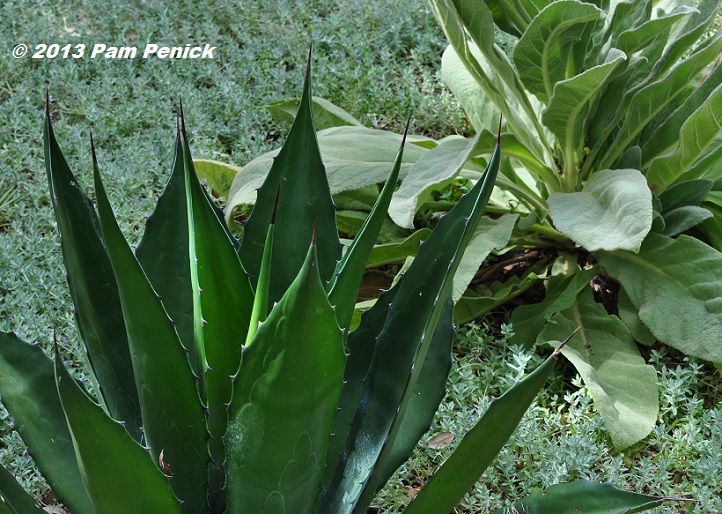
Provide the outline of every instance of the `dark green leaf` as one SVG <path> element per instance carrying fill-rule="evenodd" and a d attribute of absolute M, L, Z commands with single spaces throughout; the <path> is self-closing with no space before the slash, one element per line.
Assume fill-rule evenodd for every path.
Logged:
<path fill-rule="evenodd" d="M 0 332 L 0 395 L 14 422 L 15 428 L 23 439 L 42 474 L 48 482 L 58 499 L 78 514 L 94 514 L 94 510 L 85 490 L 76 459 L 71 438 L 54 381 L 53 363 L 39 347 L 25 343 L 13 334 Z"/>
<path fill-rule="evenodd" d="M 45 160 L 50 190 L 62 243 L 63 254 L 71 296 L 74 304 L 78 329 L 87 351 L 89 361 L 100 387 L 101 396 L 112 417 L 127 422 L 127 429 L 136 439 L 140 440 L 140 407 L 134 381 L 126 331 L 119 300 L 117 286 L 101 233 L 97 216 L 91 201 L 83 191 L 64 158 L 53 133 L 49 112 L 46 111 L 44 131 Z"/>
<path fill-rule="evenodd" d="M 379 468 L 374 471 L 377 476 L 376 480 L 380 488 L 409 457 L 421 438 L 429 429 L 435 414 L 446 392 L 446 384 L 452 362 L 452 346 L 454 338 L 454 328 L 452 320 L 454 305 L 449 297 L 446 301 L 427 353 L 422 369 L 422 373 L 417 383 L 405 414 L 401 420 L 399 430 L 388 456 Z"/>
<path fill-rule="evenodd" d="M 139 392 L 145 437 L 154 459 L 158 461 L 161 451 L 173 469 L 171 484 L 175 493 L 182 501 L 184 514 L 204 512 L 207 506 L 208 472 L 209 460 L 206 422 L 198 391 L 187 356 L 172 321 L 121 232 L 115 219 L 96 165 L 95 170 L 95 186 L 101 227 L 119 288 L 121 303 L 128 333 L 136 385 Z"/>
<path fill-rule="evenodd" d="M 45 514 L 45 512 L 36 506 L 35 500 L 24 490 L 13 476 L 2 466 L 0 466 L 0 514 Z"/>
<path fill-rule="evenodd" d="M 319 274 L 315 246 L 312 246 L 298 276 L 258 330 L 252 342 L 245 351 L 235 388 L 231 409 L 229 429 L 225 439 L 228 448 L 227 469 L 228 506 L 230 512 L 311 512 L 321 488 L 321 479 L 333 423 L 342 387 L 345 357 L 341 331 L 337 325 L 334 310 L 328 302 Z"/>
<path fill-rule="evenodd" d="M 646 495 L 624 491 L 609 484 L 597 484 L 582 480 L 571 483 L 555 485 L 542 492 L 528 496 L 515 503 L 511 509 L 498 509 L 495 514 L 505 514 L 513 512 L 521 512 L 531 514 L 546 514 L 550 513 L 569 514 L 580 512 L 591 514 L 627 514 L 648 510 L 660 505 L 666 498 Z"/>
<path fill-rule="evenodd" d="M 125 514 L 129 512 L 142 512 L 162 514 L 181 514 L 180 505 L 171 488 L 168 480 L 154 463 L 150 454 L 131 437 L 121 423 L 109 417 L 80 387 L 66 370 L 56 349 L 55 360 L 55 379 L 59 395 L 74 445 L 79 465 L 83 472 L 82 476 L 96 513 L 111 514 Z"/>
<path fill-rule="evenodd" d="M 358 410 L 353 421 L 342 465 L 337 470 L 329 491 L 321 505 L 320 513 L 364 512 L 377 489 L 379 476 L 374 470 L 377 466 L 384 467 L 399 431 L 400 424 L 422 371 L 425 358 L 443 306 L 443 300 L 451 290 L 453 277 L 464 251 L 472 237 L 492 190 L 499 167 L 499 151 L 498 146 L 485 175 L 438 224 L 427 240 L 422 244 L 416 257 L 401 281 L 395 300 L 391 305 L 383 328 L 379 334 Z"/>
<path fill-rule="evenodd" d="M 269 298 L 271 304 L 278 301 L 297 275 L 304 261 L 312 234 L 317 226 L 317 243 L 319 250 L 319 269 L 323 282 L 329 281 L 342 254 L 336 226 L 335 212 L 327 179 L 317 142 L 312 112 L 311 97 L 310 54 L 301 107 L 282 149 L 274 161 L 270 171 L 258 193 L 256 204 L 244 230 L 244 235 L 239 252 L 245 268 L 250 274 L 253 285 L 257 281 L 268 227 L 275 207 L 277 224 L 271 266 L 272 271 Z"/>

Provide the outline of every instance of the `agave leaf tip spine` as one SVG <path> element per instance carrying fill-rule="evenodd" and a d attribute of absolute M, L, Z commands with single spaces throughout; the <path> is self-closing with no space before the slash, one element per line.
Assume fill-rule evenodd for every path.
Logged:
<path fill-rule="evenodd" d="M 92 163 L 94 167 L 98 166 L 97 156 L 93 138 L 92 129 L 90 132 L 90 141 L 91 153 Z"/>
<path fill-rule="evenodd" d="M 557 346 L 552 354 L 552 356 L 556 359 L 565 345 L 573 338 L 576 333 L 580 330 L 581 326 L 577 326 L 573 332 L 558 346 Z"/>
<path fill-rule="evenodd" d="M 408 116 L 403 135 L 401 144 L 401 148 L 402 150 L 405 146 L 406 141 L 410 124 L 410 122 L 412 118 L 413 111 L 410 111 Z"/>
<path fill-rule="evenodd" d="M 309 46 L 307 61 L 306 75 L 305 78 L 307 82 L 310 79 L 311 69 L 311 62 L 313 50 L 313 45 L 312 42 Z"/>

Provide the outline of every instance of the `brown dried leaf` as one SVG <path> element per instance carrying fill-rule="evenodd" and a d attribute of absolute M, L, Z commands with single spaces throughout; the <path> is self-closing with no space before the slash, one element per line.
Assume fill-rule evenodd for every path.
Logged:
<path fill-rule="evenodd" d="M 448 447 L 452 443 L 454 439 L 454 435 L 449 432 L 442 432 L 438 434 L 429 439 L 427 443 L 430 448 L 435 449 L 442 449 Z"/>

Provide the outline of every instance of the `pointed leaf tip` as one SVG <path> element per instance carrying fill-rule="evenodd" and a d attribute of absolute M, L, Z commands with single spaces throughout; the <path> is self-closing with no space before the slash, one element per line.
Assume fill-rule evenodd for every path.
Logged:
<path fill-rule="evenodd" d="M 502 123 L 503 119 L 503 114 L 500 114 L 497 137 L 497 144 L 500 144 L 501 136 Z"/>
<path fill-rule="evenodd" d="M 560 345 L 556 347 L 552 355 L 555 359 L 559 357 L 558 356 L 565 345 L 573 338 L 576 333 L 580 330 L 581 326 L 577 326 L 577 327 Z"/>
<path fill-rule="evenodd" d="M 410 111 L 407 119 L 401 144 L 401 148 L 402 150 L 405 146 L 406 140 L 408 133 L 409 128 L 411 119 L 412 117 L 413 111 Z"/>
<path fill-rule="evenodd" d="M 94 140 L 93 138 L 92 131 L 91 129 L 90 136 L 91 155 L 93 166 L 96 167 L 98 166 L 96 151 L 94 144 Z"/>
<path fill-rule="evenodd" d="M 314 229 L 313 231 L 311 244 L 314 245 L 316 244 L 317 238 L 318 223 L 318 219 L 317 218 L 314 224 Z"/>
<path fill-rule="evenodd" d="M 179 104 L 178 115 L 180 122 L 180 129 L 184 139 L 187 140 L 187 136 L 184 118 L 184 115 L 182 101 L 182 97 L 179 97 Z"/>
<path fill-rule="evenodd" d="M 311 71 L 311 62 L 313 49 L 313 45 L 312 42 L 309 46 L 307 61 L 306 75 L 306 79 L 307 81 L 310 77 Z"/>

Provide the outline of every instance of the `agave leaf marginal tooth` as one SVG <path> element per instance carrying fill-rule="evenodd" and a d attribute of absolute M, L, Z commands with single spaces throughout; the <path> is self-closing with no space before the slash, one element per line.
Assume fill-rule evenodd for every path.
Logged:
<path fill-rule="evenodd" d="M 136 385 L 140 399 L 144 434 L 156 462 L 161 450 L 165 452 L 166 459 L 173 464 L 174 474 L 170 482 L 174 491 L 181 501 L 183 514 L 205 512 L 210 459 L 207 446 L 206 421 L 193 372 L 176 330 L 145 273 L 122 234 L 115 219 L 96 165 L 94 171 L 95 185 L 100 223 L 118 286 L 123 313 L 126 323 Z"/>
<path fill-rule="evenodd" d="M 126 421 L 129 432 L 137 439 L 141 438 L 140 425 L 140 406 L 135 388 L 125 326 L 121 311 L 117 286 L 106 250 L 94 207 L 70 169 L 55 138 L 48 106 L 46 105 L 44 137 L 46 171 L 56 219 L 61 238 L 61 245 L 77 326 L 103 402 L 113 417 Z M 91 154 L 95 162 L 95 148 L 91 137 Z"/>

